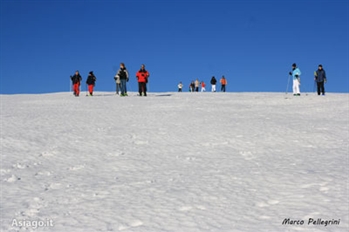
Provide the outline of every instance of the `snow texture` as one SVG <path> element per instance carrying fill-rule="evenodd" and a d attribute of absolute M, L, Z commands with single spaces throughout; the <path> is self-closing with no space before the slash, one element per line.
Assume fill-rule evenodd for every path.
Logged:
<path fill-rule="evenodd" d="M 98 92 L 92 97 L 75 97 L 70 93 L 58 93 L 30 95 L 1 95 L 1 231 L 70 231 L 74 232 L 105 231 L 167 232 L 236 231 L 348 231 L 349 209 L 348 195 L 349 94 L 330 93 L 325 96 L 318 96 L 312 93 L 307 96 L 295 97 L 281 93 L 150 93 L 148 97 L 140 97 L 133 93 L 123 98 L 109 92 Z M 320 220 L 320 224 L 308 224 L 309 219 Z M 325 221 L 340 222 L 325 225 Z"/>

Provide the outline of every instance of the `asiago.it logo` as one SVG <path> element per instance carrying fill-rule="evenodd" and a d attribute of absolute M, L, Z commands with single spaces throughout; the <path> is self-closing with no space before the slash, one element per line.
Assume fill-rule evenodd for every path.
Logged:
<path fill-rule="evenodd" d="M 53 221 L 52 219 L 38 220 L 30 220 L 22 219 L 24 220 L 13 219 L 12 222 L 12 227 L 27 228 L 38 229 L 36 228 L 43 227 L 53 227 Z"/>

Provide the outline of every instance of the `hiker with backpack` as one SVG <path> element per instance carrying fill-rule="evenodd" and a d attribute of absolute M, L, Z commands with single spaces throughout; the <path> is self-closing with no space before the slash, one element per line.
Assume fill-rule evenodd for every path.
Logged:
<path fill-rule="evenodd" d="M 88 88 L 89 96 L 93 96 L 93 90 L 95 85 L 96 79 L 95 74 L 94 76 L 93 71 L 90 71 L 88 77 L 86 81 L 86 83 L 88 86 Z"/>
<path fill-rule="evenodd" d="M 77 70 L 73 76 L 70 76 L 73 86 L 73 91 L 75 96 L 78 97 L 80 93 L 80 83 L 82 80 L 82 78 L 78 70 Z"/>

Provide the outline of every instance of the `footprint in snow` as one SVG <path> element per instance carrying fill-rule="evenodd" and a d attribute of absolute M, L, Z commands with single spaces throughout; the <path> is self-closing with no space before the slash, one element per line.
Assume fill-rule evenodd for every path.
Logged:
<path fill-rule="evenodd" d="M 115 152 L 113 153 L 107 153 L 106 156 L 113 157 L 123 156 L 126 154 L 123 152 Z"/>
<path fill-rule="evenodd" d="M 10 175 L 12 176 L 4 180 L 7 181 L 5 182 L 11 183 L 21 180 L 21 178 L 14 175 Z"/>
<path fill-rule="evenodd" d="M 277 200 L 269 200 L 266 202 L 260 202 L 255 205 L 262 208 L 265 207 L 269 207 L 271 205 L 275 205 L 279 203 L 279 201 Z"/>
<path fill-rule="evenodd" d="M 11 166 L 16 169 L 24 169 L 29 167 L 29 165 L 21 164 L 22 163 L 17 163 Z"/>
<path fill-rule="evenodd" d="M 183 211 L 183 212 L 192 210 L 194 208 L 190 206 L 183 206 L 179 208 L 179 211 Z"/>
<path fill-rule="evenodd" d="M 273 205 L 277 204 L 280 202 L 277 200 L 268 200 L 268 204 Z"/>
<path fill-rule="evenodd" d="M 268 207 L 269 205 L 265 202 L 260 202 L 255 205 L 262 208 L 264 207 Z"/>
<path fill-rule="evenodd" d="M 52 184 L 45 185 L 45 191 L 51 190 L 52 189 L 53 190 L 60 189 L 62 185 L 61 183 L 50 183 Z"/>
<path fill-rule="evenodd" d="M 35 172 L 35 176 L 43 176 L 41 175 L 46 176 L 51 176 L 51 172 L 47 171 L 40 171 L 36 173 Z"/>
<path fill-rule="evenodd" d="M 70 167 L 69 166 L 68 170 L 73 171 L 81 170 L 81 169 L 85 168 L 85 165 L 78 165 Z"/>
<path fill-rule="evenodd" d="M 40 157 L 50 157 L 54 156 L 54 153 L 45 151 L 46 152 L 42 152 L 39 156 Z"/>
<path fill-rule="evenodd" d="M 321 186 L 319 190 L 322 192 L 328 192 L 329 188 L 324 186 L 322 188 Z"/>
<path fill-rule="evenodd" d="M 187 162 L 188 161 L 192 161 L 196 159 L 195 157 L 186 157 Z"/>
<path fill-rule="evenodd" d="M 0 173 L 2 174 L 6 174 L 11 172 L 11 170 L 9 169 L 0 169 Z"/>
<path fill-rule="evenodd" d="M 272 218 L 269 216 L 263 215 L 258 217 L 261 219 L 267 219 L 267 220 Z"/>
<path fill-rule="evenodd" d="M 143 222 L 139 220 L 135 220 L 129 223 L 127 223 L 124 225 L 119 226 L 118 229 L 120 231 L 127 230 L 133 227 L 138 227 L 143 225 Z"/>
<path fill-rule="evenodd" d="M 245 159 L 246 160 L 251 160 L 255 158 L 252 152 L 246 151 L 240 151 L 240 155 L 242 155 Z"/>
<path fill-rule="evenodd" d="M 148 144 L 148 141 L 144 141 L 138 140 L 139 141 L 134 141 L 134 144 L 139 145 L 144 145 Z"/>
<path fill-rule="evenodd" d="M 26 216 L 34 217 L 39 213 L 41 208 L 44 206 L 43 203 L 43 199 L 37 198 L 39 197 L 34 197 L 33 200 L 28 202 L 24 204 L 24 207 L 27 208 L 23 211 L 19 212 L 19 215 Z"/>

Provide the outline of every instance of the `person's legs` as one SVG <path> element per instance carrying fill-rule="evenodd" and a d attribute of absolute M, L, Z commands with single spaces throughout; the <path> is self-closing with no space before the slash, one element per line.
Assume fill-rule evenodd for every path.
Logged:
<path fill-rule="evenodd" d="M 126 93 L 126 80 L 124 79 L 119 80 L 121 81 L 121 94 L 123 97 Z"/>
<path fill-rule="evenodd" d="M 325 91 L 324 82 L 321 82 L 321 89 L 322 95 L 325 95 Z"/>
<path fill-rule="evenodd" d="M 94 85 L 90 84 L 92 85 L 88 85 L 88 90 L 90 95 L 93 95 L 93 89 Z"/>

